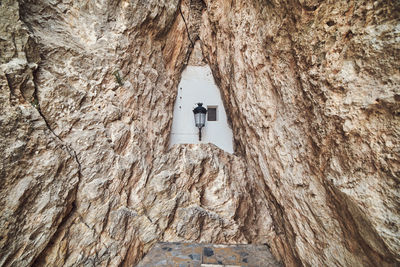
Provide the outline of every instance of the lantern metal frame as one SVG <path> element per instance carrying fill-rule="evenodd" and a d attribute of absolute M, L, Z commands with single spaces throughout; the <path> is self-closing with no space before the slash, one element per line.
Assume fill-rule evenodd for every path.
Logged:
<path fill-rule="evenodd" d="M 199 140 L 200 142 L 202 137 L 201 130 L 205 125 L 207 109 L 203 107 L 203 103 L 197 103 L 198 106 L 195 108 L 193 110 L 195 122 L 195 126 L 199 129 Z"/>

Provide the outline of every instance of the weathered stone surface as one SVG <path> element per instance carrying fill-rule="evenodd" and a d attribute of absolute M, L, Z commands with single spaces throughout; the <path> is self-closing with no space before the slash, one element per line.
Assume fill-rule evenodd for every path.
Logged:
<path fill-rule="evenodd" d="M 79 179 L 79 166 L 75 158 L 74 152 L 51 132 L 39 112 L 40 108 L 36 99 L 33 72 L 37 68 L 38 55 L 34 50 L 34 45 L 28 34 L 28 30 L 19 19 L 19 4 L 15 1 L 3 1 L 0 7 L 1 47 L 0 84 L 1 88 L 0 101 L 1 114 L 0 119 L 0 148 L 1 152 L 0 175 L 0 266 L 27 266 L 36 258 L 45 247 L 62 222 L 71 213 Z"/>
<path fill-rule="evenodd" d="M 396 2 L 386 1 L 204 1 L 59 1 L 8 1 L 0 4 L 1 147 L 2 151 L 0 195 L 0 265 L 26 266 L 34 264 L 45 266 L 132 266 L 158 241 L 188 241 L 214 243 L 267 243 L 276 257 L 287 265 L 376 266 L 393 265 L 400 260 L 399 221 L 399 79 L 399 10 Z M 187 64 L 203 64 L 190 57 L 195 44 L 199 45 L 219 84 L 235 137 L 236 154 L 230 156 L 212 145 L 182 145 L 167 149 L 179 74 Z"/>
<path fill-rule="evenodd" d="M 252 181 L 247 178 L 244 163 L 240 158 L 226 154 L 212 146 L 180 146 L 168 151 L 169 130 L 176 87 L 182 67 L 182 62 L 188 59 L 189 39 L 184 36 L 186 29 L 176 3 L 167 1 L 163 3 L 106 3 L 102 6 L 73 4 L 67 5 L 42 2 L 41 4 L 25 2 L 21 7 L 22 18 L 32 32 L 41 56 L 40 66 L 35 75 L 38 103 L 49 128 L 75 153 L 80 166 L 81 179 L 74 200 L 75 207 L 54 235 L 46 249 L 38 248 L 37 252 L 42 251 L 34 263 L 41 265 L 130 265 L 138 260 L 157 240 L 187 240 L 222 243 L 248 242 L 245 233 L 255 231 L 244 228 L 247 221 L 256 219 L 255 197 L 251 197 L 247 189 Z M 266 222 L 257 232 L 268 233 L 271 221 L 264 204 L 265 215 L 261 218 Z M 177 35 L 182 37 L 181 47 L 169 41 Z M 113 76 L 116 70 L 122 79 L 121 86 Z M 153 14 L 148 11 L 158 5 L 160 9 Z M 235 212 L 239 209 L 248 215 L 243 217 Z M 165 63 L 171 53 L 172 59 Z M 145 9 L 148 15 L 142 18 Z M 91 28 L 97 22 L 98 27 Z"/>
<path fill-rule="evenodd" d="M 399 260 L 399 155 L 399 48 L 398 44 L 399 6 L 389 1 L 337 1 L 333 3 L 318 1 L 291 2 L 273 1 L 237 1 L 233 4 L 227 1 L 207 1 L 202 38 L 215 74 L 219 79 L 228 110 L 237 115 L 232 117 L 233 128 L 239 150 L 247 160 L 247 167 L 265 183 L 271 210 L 277 211 L 272 218 L 283 227 L 277 230 L 279 241 L 290 245 L 292 253 L 275 246 L 286 263 L 299 260 L 304 264 L 315 266 L 328 264 L 349 266 L 364 265 L 389 265 Z"/>

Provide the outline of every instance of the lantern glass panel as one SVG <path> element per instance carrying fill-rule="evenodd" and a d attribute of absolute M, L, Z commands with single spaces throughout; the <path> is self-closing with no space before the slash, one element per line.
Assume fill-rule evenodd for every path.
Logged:
<path fill-rule="evenodd" d="M 196 113 L 198 114 L 194 114 L 195 124 L 196 127 L 200 128 L 205 126 L 205 120 L 206 114 L 202 113 Z"/>
<path fill-rule="evenodd" d="M 205 126 L 206 114 L 204 113 L 200 113 L 200 122 L 203 128 Z"/>
<path fill-rule="evenodd" d="M 200 127 L 201 123 L 201 117 L 200 119 L 201 113 L 196 113 L 198 114 L 194 114 L 195 121 L 195 125 L 196 127 Z"/>

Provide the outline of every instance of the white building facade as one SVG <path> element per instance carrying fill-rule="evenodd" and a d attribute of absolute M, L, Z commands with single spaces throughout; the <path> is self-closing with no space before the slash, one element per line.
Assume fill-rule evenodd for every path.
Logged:
<path fill-rule="evenodd" d="M 230 153 L 233 153 L 233 138 L 232 131 L 228 124 L 226 114 L 221 97 L 220 92 L 214 81 L 210 68 L 207 64 L 202 66 L 187 66 L 182 75 L 181 81 L 178 87 L 178 91 L 177 98 L 175 102 L 170 140 L 170 146 L 177 144 L 188 144 L 211 143 Z M 195 127 L 193 109 L 197 107 L 197 103 L 203 103 L 203 107 L 208 109 L 205 126 L 202 129 L 202 140 L 199 142 L 198 128 Z"/>

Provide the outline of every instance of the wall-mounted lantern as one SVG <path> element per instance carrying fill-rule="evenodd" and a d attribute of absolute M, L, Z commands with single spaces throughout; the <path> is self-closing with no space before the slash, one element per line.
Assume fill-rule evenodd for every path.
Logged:
<path fill-rule="evenodd" d="M 195 125 L 198 129 L 199 127 L 199 141 L 201 141 L 201 128 L 205 126 L 205 122 L 206 118 L 207 109 L 202 106 L 204 104 L 202 103 L 197 103 L 198 106 L 195 108 L 193 110 L 195 122 Z"/>

